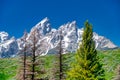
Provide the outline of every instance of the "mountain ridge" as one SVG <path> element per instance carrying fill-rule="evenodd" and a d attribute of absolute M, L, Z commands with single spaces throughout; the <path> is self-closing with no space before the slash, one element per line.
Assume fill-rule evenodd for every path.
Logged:
<path fill-rule="evenodd" d="M 33 27 L 32 27 L 31 31 L 27 34 L 27 41 L 30 41 L 32 36 L 33 36 L 32 34 L 34 30 L 37 30 L 38 32 L 38 34 L 36 35 L 39 40 L 38 41 L 39 46 L 40 44 L 39 53 L 37 54 L 42 54 L 44 55 L 53 53 L 57 53 L 59 50 L 58 51 L 59 43 L 59 39 L 60 31 L 62 31 L 63 39 L 62 38 L 62 43 L 63 53 L 73 52 L 77 51 L 75 50 L 80 46 L 77 44 L 81 43 L 82 39 L 83 28 L 78 28 L 77 24 L 76 26 L 76 21 L 69 22 L 65 24 L 62 25 L 57 29 L 52 28 L 50 22 L 48 18 L 46 17 Z M 104 50 L 105 49 L 113 49 L 117 47 L 115 44 L 105 37 L 103 36 L 98 35 L 96 32 L 93 32 L 93 38 L 95 42 L 96 46 L 96 49 Z M 16 50 L 15 51 L 13 54 L 9 54 L 9 48 L 8 51 L 6 54 L 8 54 L 10 57 L 17 54 L 17 52 L 23 49 L 24 42 L 21 40 L 24 38 L 24 34 L 21 38 L 15 39 L 13 40 L 15 47 L 16 48 L 12 48 L 12 51 Z M 2 44 L 7 40 L 7 41 L 11 39 L 12 38 L 8 38 L 8 34 L 7 32 L 5 36 L 1 35 L 2 33 L 1 31 L 0 33 L 0 53 L 1 53 L 0 55 L 2 58 L 3 56 L 1 56 L 3 54 L 2 52 L 2 48 L 4 52 L 4 49 L 1 47 L 5 47 L 1 45 Z M 6 45 L 8 46 L 12 45 L 10 44 Z M 6 57 L 8 56 L 4 56 L 5 57 Z M 11 53 L 11 50 L 10 51 Z"/>

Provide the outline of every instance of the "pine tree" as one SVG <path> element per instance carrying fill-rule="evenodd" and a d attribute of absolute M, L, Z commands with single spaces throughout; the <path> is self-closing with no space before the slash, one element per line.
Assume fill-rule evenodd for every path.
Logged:
<path fill-rule="evenodd" d="M 100 64 L 99 59 L 97 55 L 97 52 L 95 48 L 95 44 L 93 40 L 93 36 L 92 25 L 88 23 L 90 22 L 86 21 L 85 24 L 84 32 L 83 33 L 82 38 L 82 42 L 79 47 L 79 48 L 76 52 L 75 57 L 76 55 L 75 60 L 75 61 L 76 62 L 72 63 L 71 69 L 68 71 L 68 75 L 67 80 L 106 80 L 103 78 L 104 74 L 104 70 L 102 69 L 102 65 Z"/>

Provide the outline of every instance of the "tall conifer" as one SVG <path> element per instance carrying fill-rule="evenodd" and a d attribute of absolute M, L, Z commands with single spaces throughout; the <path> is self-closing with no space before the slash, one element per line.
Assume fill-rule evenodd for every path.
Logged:
<path fill-rule="evenodd" d="M 104 74 L 104 70 L 102 69 L 102 65 L 100 64 L 99 59 L 97 55 L 97 52 L 95 48 L 95 44 L 93 40 L 93 34 L 92 25 L 88 23 L 90 22 L 86 21 L 85 24 L 84 33 L 83 31 L 82 40 L 82 44 L 81 42 L 79 49 L 76 51 L 76 55 L 75 60 L 77 60 L 73 63 L 71 68 L 69 72 L 68 71 L 68 76 L 67 80 L 106 80 L 103 78 Z"/>

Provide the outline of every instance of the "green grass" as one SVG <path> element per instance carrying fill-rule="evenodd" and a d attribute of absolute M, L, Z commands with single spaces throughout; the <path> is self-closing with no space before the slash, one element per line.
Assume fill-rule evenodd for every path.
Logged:
<path fill-rule="evenodd" d="M 105 71 L 105 78 L 108 80 L 112 80 L 114 78 L 115 74 L 115 70 L 118 64 L 120 64 L 120 49 L 116 49 L 118 50 L 112 50 L 102 51 L 98 51 L 98 55 L 102 64 L 103 64 L 103 67 Z M 2 58 L 4 59 L 0 59 L 0 80 L 15 80 L 15 77 L 17 73 L 18 69 L 20 65 L 19 66 L 20 62 L 19 64 L 19 58 Z M 55 56 L 53 55 L 48 55 L 41 58 L 45 61 L 44 66 L 45 64 L 44 68 L 45 68 L 47 72 L 47 76 L 46 74 L 47 77 L 50 73 L 49 69 L 54 66 L 53 63 L 55 59 Z M 65 57 L 66 58 L 68 59 L 66 60 L 69 65 L 71 61 L 72 62 L 74 58 L 74 54 L 70 53 L 72 54 L 66 54 Z"/>
<path fill-rule="evenodd" d="M 107 80 L 112 80 L 113 79 L 115 75 L 115 71 L 116 67 L 120 64 L 120 49 L 116 49 L 118 50 L 113 50 L 103 51 L 99 51 L 99 56 L 101 60 L 101 64 L 102 63 L 105 70 L 105 76 Z"/>
<path fill-rule="evenodd" d="M 0 59 L 0 80 L 14 80 L 17 70 L 18 65 L 17 60 L 18 62 L 17 58 L 2 58 L 4 59 Z"/>

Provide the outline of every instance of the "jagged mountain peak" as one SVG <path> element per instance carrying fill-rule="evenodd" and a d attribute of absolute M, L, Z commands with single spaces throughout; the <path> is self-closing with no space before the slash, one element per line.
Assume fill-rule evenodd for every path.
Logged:
<path fill-rule="evenodd" d="M 0 43 L 5 41 L 9 39 L 9 34 L 7 32 L 3 31 L 1 31 L 0 34 Z"/>
<path fill-rule="evenodd" d="M 40 34 L 45 35 L 51 31 L 51 26 L 48 18 L 47 17 L 42 20 L 31 29 L 31 33 L 35 30 L 37 29 Z"/>
<path fill-rule="evenodd" d="M 44 23 L 49 22 L 49 18 L 47 17 L 46 17 L 39 22 L 42 24 L 46 24 Z"/>
<path fill-rule="evenodd" d="M 57 51 L 53 49 L 57 49 L 59 41 L 59 37 L 60 31 L 62 31 L 63 39 L 62 38 L 62 43 L 63 53 L 70 52 L 75 52 L 79 45 L 77 44 L 81 43 L 82 39 L 82 35 L 84 30 L 84 28 L 80 28 L 80 30 L 76 24 L 76 21 L 69 22 L 60 26 L 58 29 L 50 29 L 49 32 L 45 32 L 48 30 L 46 29 L 47 27 L 46 25 L 50 24 L 49 21 L 49 19 L 47 18 L 45 18 L 34 27 L 32 28 L 36 28 L 40 27 L 40 29 L 38 29 L 40 33 L 39 34 L 40 37 L 41 35 L 43 36 L 38 39 L 40 39 L 39 42 L 42 48 L 42 50 L 46 50 L 41 52 L 45 52 L 43 54 L 51 53 L 52 52 Z M 93 35 L 93 38 L 95 42 L 97 50 L 98 49 L 103 49 L 107 47 L 108 48 L 113 48 L 117 47 L 113 44 L 112 43 L 112 42 L 104 37 L 100 36 L 96 33 L 94 31 Z M 50 28 L 52 27 L 50 26 L 49 26 Z M 31 36 L 31 33 L 30 34 Z"/>
<path fill-rule="evenodd" d="M 34 35 L 37 36 L 38 41 L 36 45 L 41 46 L 39 47 L 37 52 L 40 52 L 37 54 L 47 55 L 45 54 L 57 53 L 59 50 L 59 44 L 60 38 L 59 36 L 62 31 L 62 44 L 61 44 L 63 51 L 61 52 L 65 53 L 70 52 L 75 52 L 79 46 L 79 42 L 80 44 L 82 40 L 82 35 L 84 31 L 84 28 L 78 28 L 77 24 L 76 26 L 76 21 L 69 22 L 63 25 L 62 25 L 57 29 L 51 28 L 50 22 L 48 18 L 46 17 L 37 24 L 31 29 L 30 33 L 26 34 L 27 36 L 27 42 L 31 42 L 32 41 L 33 33 L 36 29 L 37 33 L 37 34 Z M 23 50 L 24 47 L 23 47 L 25 43 L 23 40 L 25 37 L 25 35 L 24 35 L 20 38 L 16 40 L 17 39 L 11 38 L 9 38 L 9 34 L 5 32 L 0 32 L 0 57 L 10 57 L 14 55 L 16 55 L 16 53 L 18 53 Z M 110 40 L 103 36 L 98 35 L 97 33 L 93 32 L 93 38 L 95 42 L 96 48 L 97 49 L 103 49 L 101 50 L 108 49 L 112 49 L 118 47 L 114 44 L 110 41 Z"/>
<path fill-rule="evenodd" d="M 77 30 L 77 28 L 76 21 L 71 21 L 73 22 L 68 22 L 67 24 L 61 25 L 59 29 L 57 30 L 62 30 L 63 34 L 66 30 L 67 33 L 68 30 L 68 32 L 73 30 Z"/>
<path fill-rule="evenodd" d="M 18 50 L 18 45 L 16 40 L 15 37 L 9 37 L 9 34 L 6 32 L 0 32 L 0 40 L 1 38 L 0 43 L 0 58 L 3 57 L 13 57 L 15 54 L 16 56 L 16 54 Z"/>
<path fill-rule="evenodd" d="M 98 35 L 95 31 L 93 34 L 93 38 L 96 44 L 96 48 L 99 49 L 110 49 L 118 47 L 114 44 L 112 44 L 114 43 L 110 41 L 110 40 L 103 36 Z"/>
<path fill-rule="evenodd" d="M 0 31 L 0 34 L 7 34 L 8 36 L 8 33 L 4 31 Z"/>
<path fill-rule="evenodd" d="M 45 24 L 49 23 L 49 19 L 46 17 L 43 19 L 34 26 L 37 27 L 41 27 L 41 25 L 47 25 Z"/>
<path fill-rule="evenodd" d="M 70 26 L 74 25 L 75 26 L 76 25 L 76 21 L 71 21 L 73 22 L 68 22 L 68 23 L 61 25 L 64 26 Z"/>

